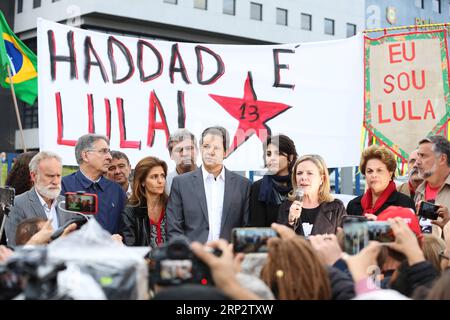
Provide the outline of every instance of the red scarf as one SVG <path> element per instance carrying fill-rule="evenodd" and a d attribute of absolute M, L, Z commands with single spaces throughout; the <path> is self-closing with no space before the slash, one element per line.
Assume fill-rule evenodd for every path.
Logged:
<path fill-rule="evenodd" d="M 372 192 L 370 188 L 366 191 L 361 200 L 361 204 L 363 209 L 363 214 L 369 213 L 370 214 L 375 214 L 381 207 L 396 189 L 396 185 L 392 180 L 388 185 L 387 187 L 382 193 L 375 203 L 373 207 L 371 207 L 372 205 Z"/>

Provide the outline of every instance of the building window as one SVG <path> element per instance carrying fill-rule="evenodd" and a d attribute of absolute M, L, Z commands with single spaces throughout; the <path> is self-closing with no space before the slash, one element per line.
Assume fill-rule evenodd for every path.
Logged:
<path fill-rule="evenodd" d="M 205 10 L 207 10 L 207 0 L 194 0 L 194 8 Z"/>
<path fill-rule="evenodd" d="M 303 13 L 301 13 L 301 29 L 311 31 L 312 29 L 312 15 Z"/>
<path fill-rule="evenodd" d="M 164 0 L 165 3 L 168 3 L 176 5 L 177 4 L 177 0 Z"/>
<path fill-rule="evenodd" d="M 424 0 L 415 0 L 415 3 L 416 7 L 421 8 L 419 9 L 424 9 Z"/>
<path fill-rule="evenodd" d="M 41 6 L 41 0 L 33 0 L 33 8 L 37 8 Z"/>
<path fill-rule="evenodd" d="M 285 9 L 277 8 L 276 11 L 276 23 L 279 25 L 283 25 L 287 26 L 288 22 L 288 19 L 287 14 L 288 16 L 288 11 Z"/>
<path fill-rule="evenodd" d="M 235 0 L 223 0 L 223 13 L 226 14 L 231 15 L 235 15 Z"/>
<path fill-rule="evenodd" d="M 257 20 L 262 21 L 262 4 L 250 2 L 250 18 L 254 20 Z"/>
<path fill-rule="evenodd" d="M 52 0 L 52 3 L 59 2 L 61 0 Z"/>
<path fill-rule="evenodd" d="M 17 13 L 21 13 L 23 10 L 23 0 L 18 0 L 17 3 Z"/>
<path fill-rule="evenodd" d="M 335 21 L 332 19 L 325 18 L 324 21 L 324 30 L 325 34 L 332 35 L 336 34 L 335 33 L 335 25 L 334 27 Z"/>
<path fill-rule="evenodd" d="M 349 37 L 356 35 L 356 33 L 357 29 L 355 24 L 347 23 L 346 26 L 346 36 Z"/>
<path fill-rule="evenodd" d="M 433 0 L 432 5 L 432 10 L 437 13 L 441 13 L 441 0 Z"/>
<path fill-rule="evenodd" d="M 37 103 L 34 104 L 36 105 L 31 106 L 24 103 L 21 106 L 21 118 L 23 126 L 23 129 L 27 129 L 38 128 L 38 110 Z"/>

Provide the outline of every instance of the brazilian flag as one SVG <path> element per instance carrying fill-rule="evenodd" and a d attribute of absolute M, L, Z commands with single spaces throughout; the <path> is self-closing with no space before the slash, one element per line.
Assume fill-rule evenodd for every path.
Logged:
<path fill-rule="evenodd" d="M 10 88 L 10 81 L 6 67 L 10 66 L 11 73 L 15 91 L 17 98 L 25 102 L 30 105 L 33 105 L 37 97 L 38 92 L 37 79 L 37 56 L 27 47 L 23 43 L 10 29 L 6 21 L 2 12 L 0 10 L 0 85 L 5 88 Z"/>

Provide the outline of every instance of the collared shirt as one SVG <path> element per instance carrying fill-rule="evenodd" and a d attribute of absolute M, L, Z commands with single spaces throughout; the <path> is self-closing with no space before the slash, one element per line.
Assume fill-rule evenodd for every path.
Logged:
<path fill-rule="evenodd" d="M 98 200 L 98 212 L 95 217 L 101 226 L 112 234 L 119 232 L 119 227 L 120 215 L 126 203 L 126 194 L 120 185 L 101 176 L 96 182 L 89 179 L 79 170 L 72 174 L 62 178 L 62 192 L 63 196 L 67 192 L 71 192 L 84 191 L 84 192 L 97 194 Z"/>
<path fill-rule="evenodd" d="M 218 176 L 214 179 L 214 175 L 206 171 L 203 165 L 202 167 L 202 172 L 205 190 L 207 205 L 209 225 L 209 230 L 208 241 L 216 240 L 220 238 L 221 224 L 222 215 L 223 209 L 224 195 L 225 183 L 225 169 L 223 165 L 222 170 Z"/>
<path fill-rule="evenodd" d="M 52 226 L 54 230 L 58 229 L 59 225 L 58 222 L 59 224 L 56 208 L 57 202 L 55 198 L 53 201 L 51 207 L 49 207 L 47 203 L 37 191 L 35 188 L 35 191 L 39 199 L 41 204 L 43 207 L 48 220 L 52 219 Z"/>

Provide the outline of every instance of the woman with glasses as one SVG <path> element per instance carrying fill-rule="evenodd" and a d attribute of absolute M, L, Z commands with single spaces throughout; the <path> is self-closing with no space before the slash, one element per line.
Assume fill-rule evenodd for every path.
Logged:
<path fill-rule="evenodd" d="M 337 228 L 342 226 L 342 220 L 346 213 L 345 207 L 341 201 L 332 197 L 330 193 L 330 183 L 328 169 L 323 159 L 318 155 L 311 154 L 300 157 L 296 162 L 292 171 L 292 181 L 293 191 L 289 194 L 288 198 L 280 207 L 278 215 L 278 222 L 293 228 L 297 234 L 305 236 L 320 234 L 331 233 L 336 234 Z"/>
<path fill-rule="evenodd" d="M 264 163 L 268 170 L 267 174 L 261 179 L 257 181 L 252 185 L 250 195 L 250 225 L 256 227 L 270 227 L 271 223 L 276 222 L 280 205 L 287 197 L 288 193 L 292 191 L 291 176 L 292 168 L 297 158 L 297 154 L 294 142 L 288 137 L 284 135 L 270 136 L 264 144 Z"/>
<path fill-rule="evenodd" d="M 167 240 L 166 225 L 166 206 L 168 197 L 165 192 L 165 188 L 167 171 L 167 164 L 158 158 L 149 156 L 139 161 L 135 168 L 132 190 L 132 194 L 127 205 L 122 213 L 121 234 L 123 237 L 123 243 L 129 246 L 149 246 L 153 248 L 160 246 Z"/>

